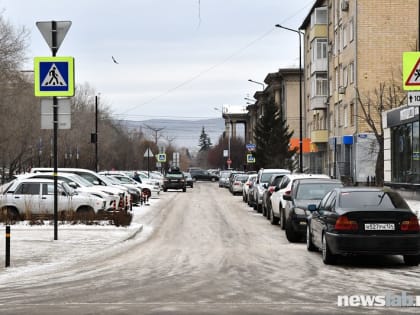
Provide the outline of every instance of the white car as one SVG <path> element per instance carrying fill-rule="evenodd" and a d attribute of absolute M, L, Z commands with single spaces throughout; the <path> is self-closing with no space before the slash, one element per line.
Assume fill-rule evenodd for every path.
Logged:
<path fill-rule="evenodd" d="M 71 173 L 59 172 L 57 175 L 57 179 L 65 182 L 74 189 L 79 192 L 89 193 L 104 199 L 106 202 L 105 210 L 109 211 L 112 210 L 116 210 L 119 202 L 120 196 L 113 191 L 113 189 L 109 190 L 106 186 L 100 186 L 94 185 L 89 182 L 82 177 L 76 174 Z M 53 173 L 28 173 L 23 175 L 19 175 L 18 178 L 39 178 L 54 179 Z"/>
<path fill-rule="evenodd" d="M 248 175 L 248 178 L 246 182 L 244 183 L 242 191 L 243 201 L 247 203 L 248 201 L 249 191 L 250 185 L 254 178 L 255 180 L 257 176 L 257 174 L 250 174 L 252 175 Z"/>
<path fill-rule="evenodd" d="M 19 219 L 31 214 L 44 214 L 49 215 L 54 214 L 54 180 L 39 178 L 30 178 L 26 179 L 16 179 L 0 197 L 0 208 L 7 210 L 12 219 Z M 58 206 L 57 211 L 59 212 L 72 210 L 80 214 L 91 214 L 100 212 L 105 210 L 105 201 L 101 198 L 90 194 L 78 193 L 66 183 L 62 181 L 58 181 L 58 191 L 57 198 Z"/>
<path fill-rule="evenodd" d="M 117 210 L 128 210 L 131 208 L 130 201 L 130 196 L 127 188 L 117 185 L 110 184 L 109 181 L 104 180 L 100 175 L 93 171 L 87 169 L 77 168 L 58 168 L 58 172 L 69 173 L 73 173 L 78 175 L 90 182 L 90 183 L 99 187 L 103 190 L 105 189 L 110 192 L 119 196 L 119 202 L 117 206 Z M 53 168 L 47 168 L 32 168 L 31 173 L 49 172 L 53 172 Z"/>
<path fill-rule="evenodd" d="M 322 174 L 304 174 L 301 173 L 297 174 L 286 174 L 275 189 L 270 198 L 271 206 L 270 220 L 271 224 L 275 225 L 279 223 L 282 229 L 285 229 L 285 216 L 284 209 L 286 202 L 283 197 L 284 194 L 290 195 L 291 191 L 292 184 L 295 179 L 306 178 L 326 178 L 330 179 L 330 176 Z"/>

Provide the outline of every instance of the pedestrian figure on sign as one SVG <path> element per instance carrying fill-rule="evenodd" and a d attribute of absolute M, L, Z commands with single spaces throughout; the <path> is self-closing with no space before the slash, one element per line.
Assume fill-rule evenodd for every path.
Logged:
<path fill-rule="evenodd" d="M 63 84 L 59 82 L 56 72 L 56 67 L 53 67 L 52 70 L 50 70 L 49 74 L 51 78 L 48 83 L 48 85 L 52 85 L 50 84 L 53 83 L 53 85 L 58 85 L 60 83 L 61 86 Z M 56 82 L 53 82 L 54 81 Z"/>
<path fill-rule="evenodd" d="M 417 81 L 420 77 L 420 69 L 416 69 L 415 72 L 415 81 Z"/>

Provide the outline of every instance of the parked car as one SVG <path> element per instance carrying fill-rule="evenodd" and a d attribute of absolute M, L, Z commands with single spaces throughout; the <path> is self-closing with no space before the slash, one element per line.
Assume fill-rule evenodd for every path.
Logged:
<path fill-rule="evenodd" d="M 54 214 L 54 180 L 41 178 L 30 178 L 26 179 L 16 179 L 12 185 L 0 197 L 0 209 L 6 210 L 9 219 L 14 220 L 22 219 L 26 215 L 50 215 Z M 102 198 L 89 194 L 79 193 L 74 190 L 66 183 L 62 181 L 57 181 L 58 192 L 57 197 L 58 212 L 69 211 L 73 211 L 81 215 L 92 215 L 105 210 L 105 202 Z"/>
<path fill-rule="evenodd" d="M 185 180 L 186 180 L 186 186 L 192 188 L 193 188 L 193 180 L 190 173 L 188 172 L 183 172 Z"/>
<path fill-rule="evenodd" d="M 239 174 L 246 174 L 242 171 L 237 171 L 233 170 L 230 174 L 228 179 L 227 188 L 228 188 L 230 192 L 231 191 L 232 185 L 235 177 Z"/>
<path fill-rule="evenodd" d="M 335 264 L 339 255 L 352 255 L 356 254 L 371 255 L 403 255 L 405 265 L 418 266 L 420 259 L 420 235 L 419 220 L 401 196 L 395 191 L 385 188 L 354 187 L 350 188 L 336 188 L 325 195 L 318 206 L 314 204 L 308 205 L 308 209 L 311 213 L 307 227 L 307 249 L 311 251 L 322 250 L 322 259 L 325 264 Z"/>
<path fill-rule="evenodd" d="M 344 187 L 341 181 L 333 179 L 327 179 L 303 178 L 294 180 L 291 187 L 291 191 L 290 195 L 286 193 L 283 197 L 286 202 L 284 210 L 285 220 L 285 227 L 286 237 L 289 242 L 295 242 L 303 239 L 306 235 L 307 217 L 311 214 L 307 209 L 308 204 L 318 204 L 325 194 L 337 187 Z"/>
<path fill-rule="evenodd" d="M 246 182 L 244 183 L 242 192 L 243 200 L 244 202 L 248 202 L 249 194 L 250 187 L 251 187 L 254 180 L 256 179 L 257 175 L 258 174 L 249 174 Z"/>
<path fill-rule="evenodd" d="M 181 190 L 186 193 L 186 181 L 183 173 L 177 168 L 172 168 L 174 169 L 171 169 L 165 174 L 164 179 L 163 191 L 166 192 L 168 189 Z"/>
<path fill-rule="evenodd" d="M 330 177 L 326 175 L 320 174 L 306 174 L 297 173 L 293 174 L 288 174 L 283 177 L 279 184 L 275 188 L 270 198 L 271 206 L 270 223 L 275 225 L 280 223 L 281 229 L 285 230 L 285 216 L 284 209 L 286 202 L 284 199 L 284 194 L 290 195 L 291 191 L 292 184 L 294 180 L 302 178 L 324 178 L 329 179 Z"/>
<path fill-rule="evenodd" d="M 278 185 L 285 174 L 273 174 L 270 178 L 268 182 L 265 186 L 266 187 L 263 194 L 262 203 L 262 214 L 268 218 L 266 219 L 270 219 L 271 209 L 271 203 L 270 199 L 272 194 L 273 193 L 276 186 Z"/>
<path fill-rule="evenodd" d="M 76 190 L 77 192 L 88 193 L 101 198 L 105 200 L 105 210 L 109 211 L 117 209 L 120 197 L 119 195 L 115 193 L 114 189 L 109 190 L 106 186 L 100 186 L 94 185 L 82 177 L 76 174 L 70 173 L 66 173 L 58 172 L 56 176 L 57 176 L 57 180 L 65 182 L 72 188 Z M 21 175 L 17 177 L 18 179 L 22 178 L 26 179 L 29 178 L 33 178 L 54 179 L 54 173 L 43 173 L 28 173 Z"/>
<path fill-rule="evenodd" d="M 112 191 L 120 196 L 118 207 L 119 210 L 129 210 L 131 207 L 130 200 L 130 196 L 127 188 L 120 185 L 115 185 L 111 183 L 102 177 L 97 173 L 93 171 L 87 169 L 77 168 L 58 168 L 58 172 L 69 173 L 73 173 L 78 175 L 82 177 L 94 185 L 100 186 L 102 188 L 106 186 L 108 191 Z M 32 173 L 49 172 L 53 172 L 54 168 L 40 167 L 30 169 Z"/>
<path fill-rule="evenodd" d="M 255 185 L 257 178 L 257 174 L 256 176 L 252 176 L 250 182 L 249 181 L 249 186 L 247 198 L 247 204 L 251 207 L 253 207 L 254 203 L 254 189 L 256 189 L 256 183 Z"/>
<path fill-rule="evenodd" d="M 199 169 L 191 169 L 190 172 L 192 177 L 194 181 L 210 181 L 214 182 L 219 180 L 219 177 L 216 175 L 209 172 L 205 170 Z"/>
<path fill-rule="evenodd" d="M 242 174 L 236 174 L 234 177 L 233 181 L 230 188 L 230 192 L 234 195 L 238 194 L 242 194 L 243 186 L 244 184 L 247 180 L 249 176 L 250 175 Z"/>
<path fill-rule="evenodd" d="M 223 170 L 225 171 L 220 171 L 219 176 L 219 187 L 228 187 L 228 183 L 229 177 L 232 171 L 230 170 Z"/>
<path fill-rule="evenodd" d="M 267 190 L 267 184 L 270 178 L 273 174 L 288 174 L 292 173 L 288 170 L 284 169 L 261 169 L 258 171 L 257 178 L 255 183 L 255 187 L 253 190 L 253 208 L 259 212 L 262 212 L 262 205 L 263 195 L 266 188 Z"/>

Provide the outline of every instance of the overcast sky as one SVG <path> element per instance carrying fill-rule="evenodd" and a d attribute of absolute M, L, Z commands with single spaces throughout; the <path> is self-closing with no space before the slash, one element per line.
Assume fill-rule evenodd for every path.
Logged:
<path fill-rule="evenodd" d="M 33 69 L 33 56 L 51 56 L 51 51 L 34 23 L 38 21 L 72 21 L 72 25 L 56 56 L 73 56 L 75 60 L 76 84 L 89 83 L 101 96 L 101 100 L 109 106 L 115 118 L 121 119 L 142 120 L 155 118 L 190 119 L 213 118 L 222 116 L 213 108 L 225 105 L 246 105 L 246 97 L 251 97 L 263 86 L 248 81 L 248 78 L 262 83 L 267 73 L 276 72 L 280 67 L 298 67 L 298 37 L 296 33 L 273 27 L 278 24 L 297 29 L 310 10 L 314 0 L 160 0 L 122 0 L 118 1 L 96 0 L 81 1 L 47 0 L 0 0 L 4 17 L 16 27 L 25 26 L 31 33 L 27 60 L 23 70 Z M 114 63 L 111 56 L 115 57 L 119 64 Z"/>

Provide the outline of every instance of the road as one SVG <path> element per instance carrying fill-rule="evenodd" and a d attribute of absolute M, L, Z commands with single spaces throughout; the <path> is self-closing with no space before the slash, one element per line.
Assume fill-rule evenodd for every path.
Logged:
<path fill-rule="evenodd" d="M 214 183 L 199 182 L 185 193 L 172 191 L 163 194 L 156 208 L 144 217 L 144 230 L 133 238 L 121 244 L 121 250 L 103 250 L 50 272 L 41 272 L 0 284 L 0 313 L 9 314 L 274 314 L 330 314 L 345 313 L 358 314 L 365 313 L 376 314 L 417 313 L 419 308 L 374 307 L 369 309 L 337 307 L 337 295 L 371 295 L 400 294 L 404 291 L 412 295 L 420 295 L 420 267 L 405 267 L 400 257 L 358 258 L 344 258 L 339 266 L 324 266 L 319 253 L 308 252 L 304 243 L 290 244 L 278 226 L 273 226 L 263 217 L 245 204 L 240 196 L 234 196 Z"/>

